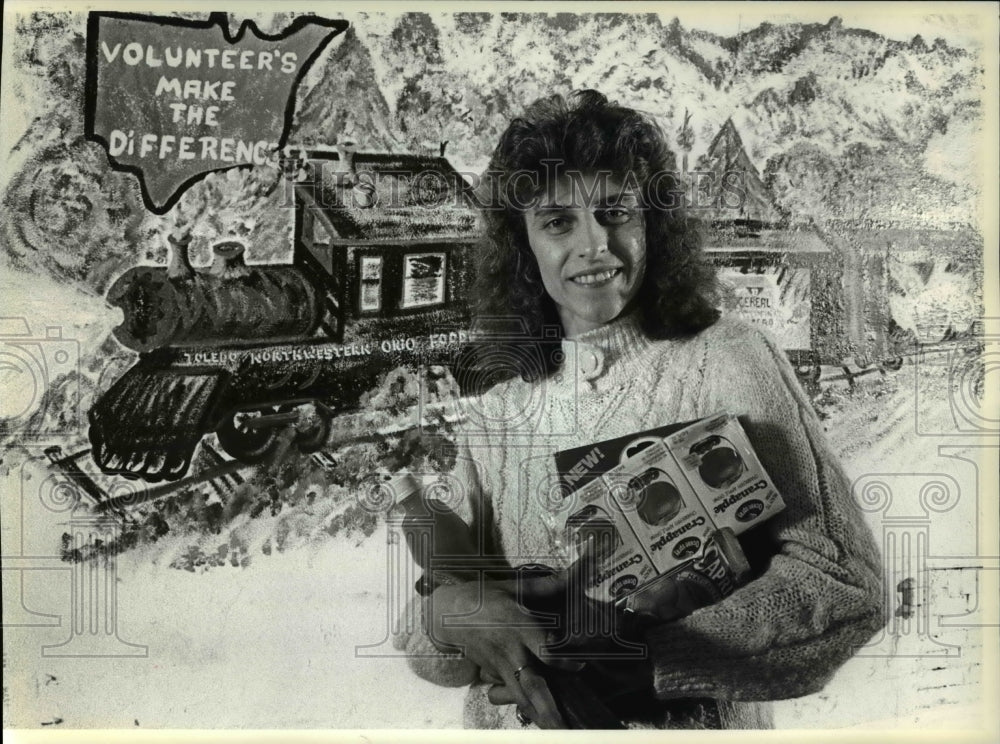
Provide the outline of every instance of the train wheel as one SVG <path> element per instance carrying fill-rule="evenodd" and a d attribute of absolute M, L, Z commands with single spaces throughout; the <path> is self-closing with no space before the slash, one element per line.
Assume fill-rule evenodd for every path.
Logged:
<path fill-rule="evenodd" d="M 250 419 L 272 411 L 239 411 L 228 417 L 216 433 L 221 446 L 229 455 L 242 462 L 257 463 L 266 459 L 273 451 L 278 442 L 278 433 L 276 429 L 258 429 L 248 426 Z"/>
<path fill-rule="evenodd" d="M 297 427 L 294 443 L 300 451 L 307 454 L 319 451 L 326 443 L 329 437 L 331 425 L 330 418 L 321 410 L 317 407 L 311 412 L 305 425 Z M 296 406 L 286 404 L 279 407 L 279 412 L 293 411 Z"/>

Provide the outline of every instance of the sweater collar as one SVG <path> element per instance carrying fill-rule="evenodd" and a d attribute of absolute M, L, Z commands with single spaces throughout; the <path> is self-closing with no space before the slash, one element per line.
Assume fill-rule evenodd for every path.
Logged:
<path fill-rule="evenodd" d="M 651 339 L 646 335 L 641 326 L 641 312 L 636 309 L 601 326 L 568 339 L 563 339 L 563 350 L 568 359 L 576 357 L 579 377 L 590 382 L 600 377 L 615 377 L 620 374 L 627 374 L 628 363 L 637 360 L 652 344 Z"/>

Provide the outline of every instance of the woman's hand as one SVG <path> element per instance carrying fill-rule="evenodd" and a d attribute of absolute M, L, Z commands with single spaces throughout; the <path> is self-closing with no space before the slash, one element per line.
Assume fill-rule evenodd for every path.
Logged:
<path fill-rule="evenodd" d="M 544 663 L 540 654 L 548 639 L 545 630 L 518 603 L 514 596 L 494 582 L 485 581 L 439 586 L 428 599 L 429 634 L 433 642 L 461 648 L 468 659 L 479 666 L 481 678 L 498 681 L 488 695 L 493 704 L 515 704 L 522 713 L 542 728 L 566 728 L 539 666 Z M 548 663 L 561 668 L 578 669 L 579 663 L 549 659 Z"/>
<path fill-rule="evenodd" d="M 626 659 L 635 660 L 639 650 L 635 643 L 625 640 L 620 614 L 612 604 L 591 599 L 584 591 L 588 576 L 578 562 L 568 569 L 524 571 L 515 578 L 494 582 L 494 586 L 510 593 L 522 606 L 544 613 L 554 613 L 560 616 L 559 628 L 548 631 L 548 642 L 543 659 L 552 665 L 554 659 L 571 659 L 580 664 L 581 657 L 596 656 L 607 657 L 618 652 Z"/>

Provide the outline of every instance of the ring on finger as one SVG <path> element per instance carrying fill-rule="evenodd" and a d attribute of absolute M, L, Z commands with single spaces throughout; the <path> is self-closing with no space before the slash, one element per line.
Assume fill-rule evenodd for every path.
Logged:
<path fill-rule="evenodd" d="M 520 707 L 516 707 L 516 718 L 519 723 L 523 726 L 527 726 L 532 722 L 530 718 L 524 714 Z"/>
<path fill-rule="evenodd" d="M 520 677 L 523 670 L 530 668 L 530 664 L 524 664 L 516 669 L 513 675 L 516 681 L 520 681 Z"/>

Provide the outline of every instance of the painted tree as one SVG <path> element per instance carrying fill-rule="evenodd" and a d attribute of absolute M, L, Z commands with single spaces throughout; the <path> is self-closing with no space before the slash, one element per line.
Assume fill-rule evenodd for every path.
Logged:
<path fill-rule="evenodd" d="M 694 145 L 695 141 L 695 133 L 690 123 L 691 115 L 686 107 L 685 111 L 683 123 L 678 130 L 677 137 L 677 145 L 683 154 L 682 159 L 682 171 L 685 175 L 688 170 L 688 156 Z"/>

